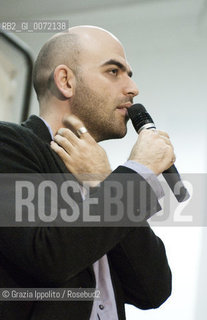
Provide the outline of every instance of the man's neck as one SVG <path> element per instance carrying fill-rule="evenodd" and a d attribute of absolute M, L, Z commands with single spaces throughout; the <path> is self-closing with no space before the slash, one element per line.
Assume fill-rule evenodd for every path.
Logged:
<path fill-rule="evenodd" d="M 40 106 L 40 112 L 39 116 L 47 122 L 51 128 L 54 137 L 56 135 L 58 130 L 63 127 L 65 127 L 65 126 L 63 122 L 64 117 L 68 114 L 69 115 L 70 108 L 68 102 L 64 101 L 60 101 L 54 98 L 55 99 L 50 99 L 46 101 L 41 101 Z"/>
<path fill-rule="evenodd" d="M 41 114 L 39 115 L 50 127 L 52 131 L 53 136 L 55 136 L 56 135 L 58 130 L 62 127 L 64 127 L 62 120 L 63 117 L 60 118 L 58 114 L 57 115 L 55 119 L 52 116 L 39 113 Z"/>

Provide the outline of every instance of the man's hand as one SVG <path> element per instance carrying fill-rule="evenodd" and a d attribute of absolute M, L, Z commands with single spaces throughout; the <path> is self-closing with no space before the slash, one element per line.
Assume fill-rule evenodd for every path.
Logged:
<path fill-rule="evenodd" d="M 168 134 L 162 131 L 154 130 L 148 130 L 144 129 L 146 130 L 142 130 L 132 150 L 130 155 L 129 160 L 133 160 L 138 162 L 144 165 L 153 171 L 157 175 L 158 175 L 172 166 L 175 161 L 175 157 L 174 150 L 169 138 Z"/>
<path fill-rule="evenodd" d="M 62 128 L 58 130 L 57 134 L 54 138 L 54 141 L 51 142 L 51 147 L 60 157 L 63 161 L 70 172 L 76 177 L 79 182 L 87 182 L 90 186 L 94 186 L 105 179 L 111 172 L 110 165 L 106 153 L 102 147 L 98 144 L 88 132 L 83 133 L 78 137 L 78 129 L 85 126 L 75 115 L 71 115 L 65 119 L 64 124 L 69 128 Z"/>

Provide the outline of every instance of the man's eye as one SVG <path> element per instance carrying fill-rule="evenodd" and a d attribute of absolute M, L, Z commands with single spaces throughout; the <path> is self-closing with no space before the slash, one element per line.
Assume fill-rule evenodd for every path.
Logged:
<path fill-rule="evenodd" d="M 118 71 L 120 70 L 116 68 L 114 69 L 109 70 L 109 73 L 116 76 L 117 74 L 118 76 Z"/>

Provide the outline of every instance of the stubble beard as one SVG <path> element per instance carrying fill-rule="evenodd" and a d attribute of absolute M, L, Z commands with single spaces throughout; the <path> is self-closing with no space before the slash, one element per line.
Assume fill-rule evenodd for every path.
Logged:
<path fill-rule="evenodd" d="M 86 86 L 80 79 L 76 88 L 76 92 L 71 103 L 71 110 L 73 114 L 80 118 L 80 119 L 84 124 L 89 132 L 97 142 L 110 139 L 114 139 L 121 138 L 125 136 L 127 131 L 126 124 L 128 120 L 128 116 L 122 119 L 118 119 L 116 116 L 116 105 L 112 108 L 108 110 L 107 105 L 109 105 L 108 97 L 101 97 L 93 90 L 87 86 Z M 124 116 L 119 115 L 119 118 Z"/>

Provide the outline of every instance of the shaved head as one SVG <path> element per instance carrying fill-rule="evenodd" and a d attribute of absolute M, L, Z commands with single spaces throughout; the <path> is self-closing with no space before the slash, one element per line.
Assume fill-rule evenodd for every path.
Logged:
<path fill-rule="evenodd" d="M 48 93 L 48 91 L 53 81 L 53 74 L 54 70 L 58 65 L 63 64 L 67 66 L 76 74 L 78 66 L 78 58 L 80 53 L 80 49 L 79 36 L 73 33 L 67 32 L 58 34 L 53 37 L 48 41 L 45 44 L 42 48 L 35 62 L 33 72 L 33 82 L 36 93 L 39 101 Z"/>
<path fill-rule="evenodd" d="M 69 29 L 70 31 L 70 33 L 77 34 L 81 35 L 83 37 L 81 38 L 86 38 L 86 39 L 91 37 L 96 38 L 97 36 L 100 40 L 100 37 L 104 36 L 105 37 L 112 38 L 116 41 L 120 43 L 119 39 L 115 37 L 112 33 L 102 28 L 95 26 L 85 25 L 81 25 L 83 26 L 76 26 Z"/>

